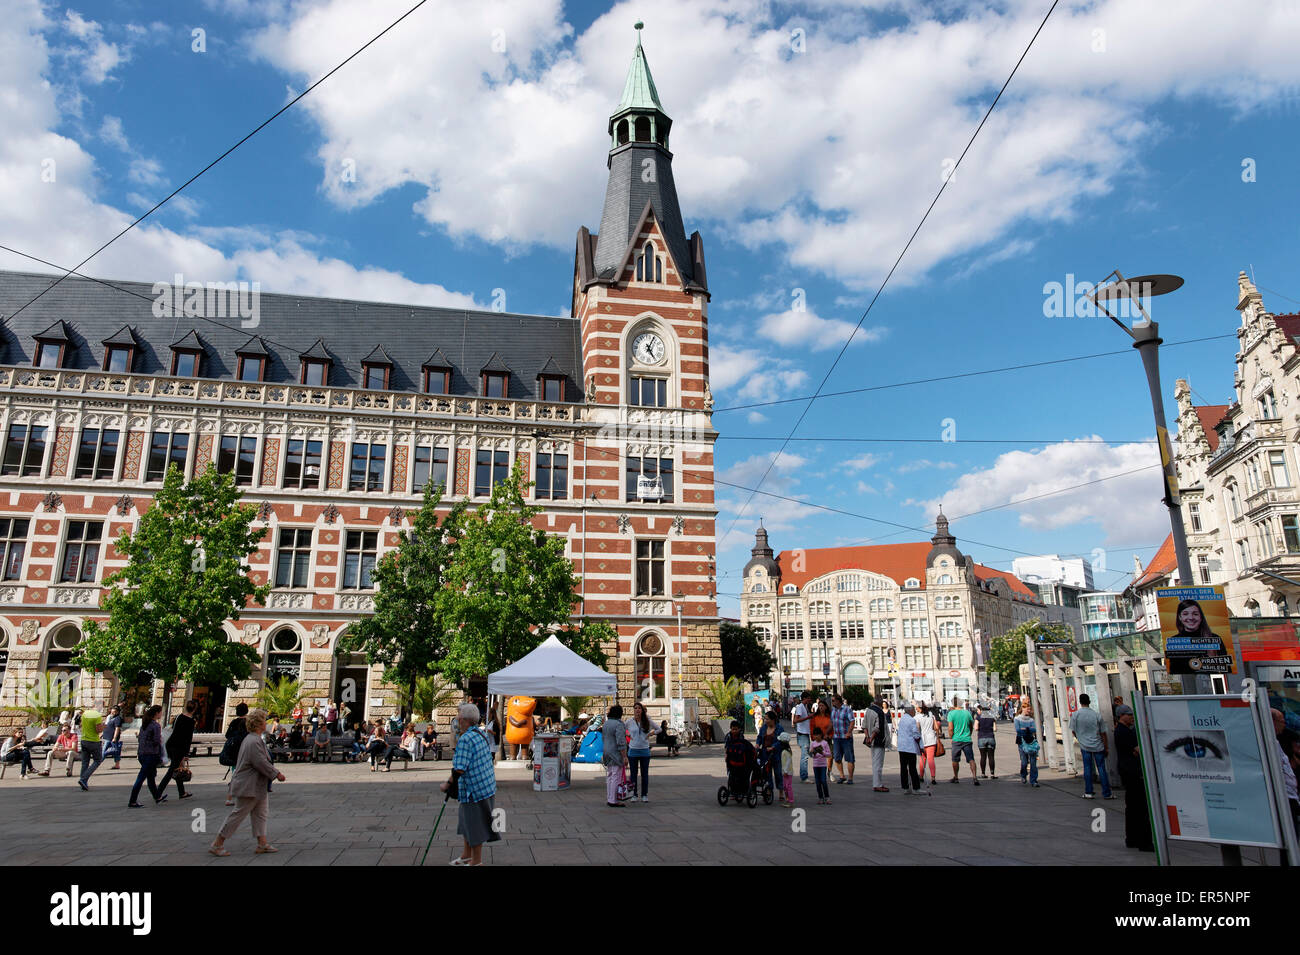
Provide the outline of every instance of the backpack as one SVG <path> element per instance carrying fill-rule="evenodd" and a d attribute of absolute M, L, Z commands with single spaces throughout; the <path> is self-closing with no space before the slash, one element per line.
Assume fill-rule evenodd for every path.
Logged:
<path fill-rule="evenodd" d="M 241 723 L 240 727 L 232 736 L 228 737 L 218 758 L 219 764 L 228 767 L 236 766 L 240 746 L 248 734 L 247 725 Z"/>
<path fill-rule="evenodd" d="M 877 727 L 875 732 L 870 741 L 870 745 L 875 746 L 883 742 L 887 744 L 888 740 L 888 726 L 883 711 L 877 706 L 873 704 L 868 709 L 876 715 L 877 721 Z"/>

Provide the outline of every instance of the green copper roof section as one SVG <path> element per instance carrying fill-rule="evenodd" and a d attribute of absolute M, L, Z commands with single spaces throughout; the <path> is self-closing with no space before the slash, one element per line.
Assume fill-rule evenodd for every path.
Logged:
<path fill-rule="evenodd" d="M 637 47 L 628 73 L 618 111 L 628 109 L 663 110 L 640 40 L 640 34 L 643 24 L 638 20 L 636 27 L 638 34 Z"/>

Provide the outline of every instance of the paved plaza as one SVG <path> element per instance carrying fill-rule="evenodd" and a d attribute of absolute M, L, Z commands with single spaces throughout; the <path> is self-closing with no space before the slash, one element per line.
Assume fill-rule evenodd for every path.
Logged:
<path fill-rule="evenodd" d="M 504 841 L 485 848 L 484 861 L 491 864 L 667 864 L 1058 865 L 1151 866 L 1154 857 L 1124 848 L 1122 795 L 1112 802 L 1081 800 L 1082 779 L 1044 771 L 1039 789 L 1021 786 L 1010 725 L 999 724 L 1000 777 L 972 788 L 965 768 L 960 786 L 946 783 L 950 764 L 944 757 L 933 797 L 905 797 L 899 788 L 897 754 L 886 756 L 888 794 L 871 791 L 869 756 L 855 786 L 832 785 L 832 806 L 817 806 L 814 785 L 795 783 L 796 806 L 805 811 L 803 832 L 792 812 L 779 806 L 717 805 L 716 790 L 723 780 L 722 749 L 715 745 L 652 759 L 650 802 L 616 809 L 605 806 L 603 776 L 597 769 L 578 769 L 569 792 L 534 793 L 529 772 L 517 765 L 499 766 L 497 806 L 505 811 Z M 195 798 L 179 801 L 173 785 L 167 802 L 156 807 L 143 791 L 144 809 L 125 806 L 138 763 L 126 759 L 118 772 L 101 765 L 86 794 L 57 767 L 51 777 L 20 781 L 14 768 L 0 782 L 0 865 L 410 865 L 418 863 L 443 800 L 436 787 L 449 776 L 450 761 L 424 761 L 386 774 L 369 772 L 365 765 L 283 764 L 287 782 L 275 784 L 270 804 L 269 838 L 281 852 L 255 856 L 248 823 L 227 843 L 233 855 L 218 859 L 205 850 L 225 817 L 223 768 L 212 758 L 193 759 Z M 442 865 L 459 851 L 455 801 L 449 803 L 426 864 Z M 1220 864 L 1216 848 L 1182 845 L 1173 849 L 1176 864 Z M 1105 810 L 1105 832 L 1094 832 L 1094 811 Z"/>

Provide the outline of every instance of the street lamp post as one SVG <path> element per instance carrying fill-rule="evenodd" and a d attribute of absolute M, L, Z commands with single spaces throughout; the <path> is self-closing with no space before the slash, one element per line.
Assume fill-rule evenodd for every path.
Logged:
<path fill-rule="evenodd" d="M 679 590 L 673 594 L 676 606 L 677 624 L 677 644 L 678 698 L 683 699 L 683 692 L 684 674 L 682 668 L 682 625 L 681 621 L 682 609 L 682 602 L 685 597 L 685 593 Z"/>

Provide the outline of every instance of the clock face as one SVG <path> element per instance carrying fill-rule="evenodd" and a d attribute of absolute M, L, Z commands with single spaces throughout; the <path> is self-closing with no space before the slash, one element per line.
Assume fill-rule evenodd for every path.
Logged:
<path fill-rule="evenodd" d="M 643 333 L 635 338 L 633 342 L 633 354 L 637 361 L 647 364 L 660 364 L 666 356 L 666 347 L 660 336 L 654 333 Z"/>

